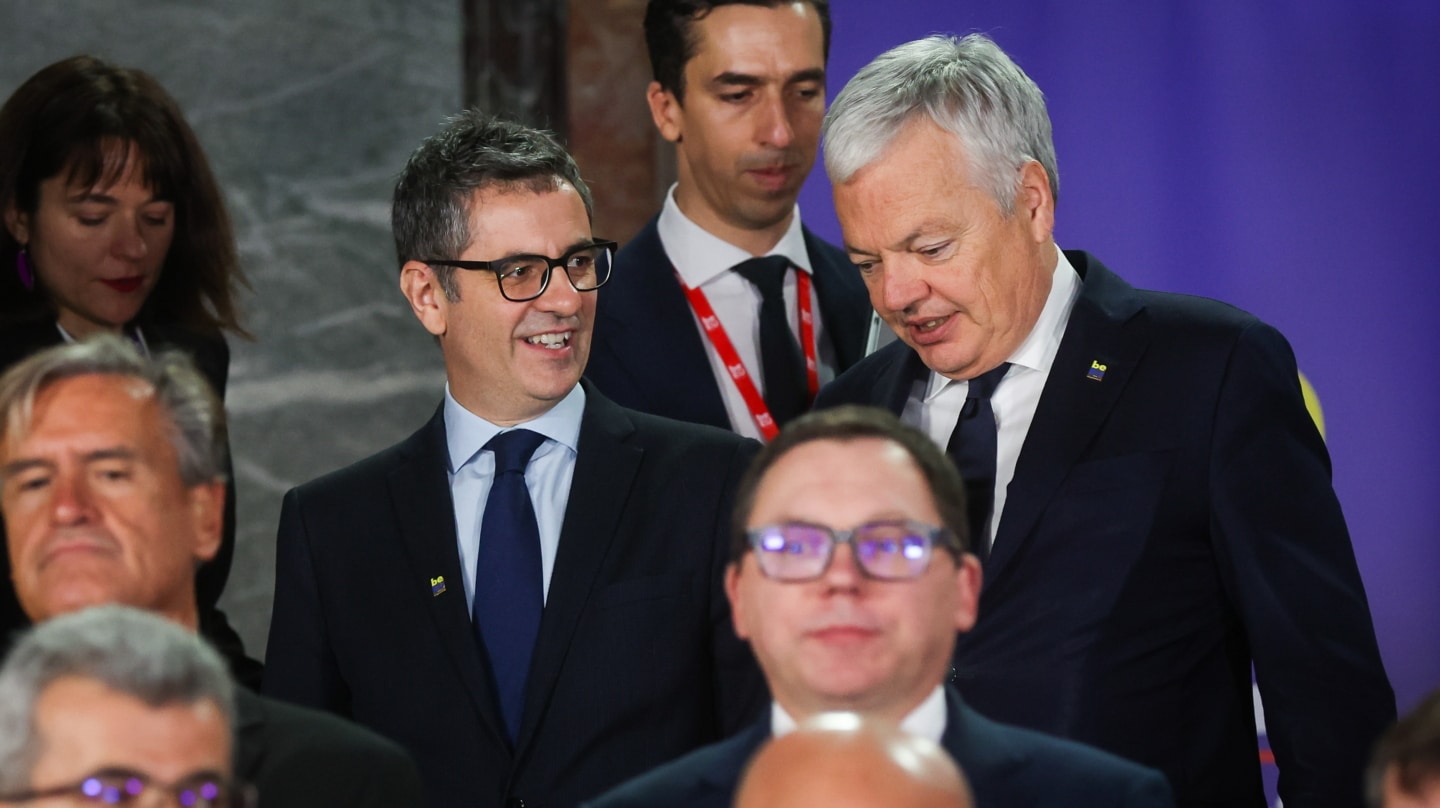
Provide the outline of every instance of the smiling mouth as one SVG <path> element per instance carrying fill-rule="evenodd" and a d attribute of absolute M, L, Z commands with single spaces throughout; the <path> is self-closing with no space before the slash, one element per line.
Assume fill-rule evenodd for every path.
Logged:
<path fill-rule="evenodd" d="M 568 346 L 572 332 L 561 332 L 559 333 L 547 333 L 525 338 L 524 341 L 528 344 L 551 350 L 559 350 Z"/>

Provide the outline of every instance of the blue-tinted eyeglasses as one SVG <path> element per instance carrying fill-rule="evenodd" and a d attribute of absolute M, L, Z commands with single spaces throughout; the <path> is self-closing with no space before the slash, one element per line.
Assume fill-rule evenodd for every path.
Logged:
<path fill-rule="evenodd" d="M 837 543 L 849 543 L 863 575 L 882 580 L 904 580 L 918 577 L 926 571 L 936 545 L 953 550 L 957 548 L 948 530 L 912 520 L 892 520 L 866 523 L 849 530 L 839 530 L 824 526 L 798 522 L 758 527 L 746 532 L 762 573 L 769 578 L 787 582 L 800 582 L 819 579 L 830 566 Z"/>
<path fill-rule="evenodd" d="M 0 797 L 1 802 L 22 803 L 51 798 L 65 798 L 75 805 L 139 805 L 147 794 L 158 792 L 169 795 L 174 804 L 187 808 L 253 808 L 257 805 L 254 787 L 214 774 L 204 773 L 187 777 L 175 783 L 158 782 L 144 773 L 124 768 L 107 768 L 93 773 L 74 783 L 41 789 L 35 789 Z"/>

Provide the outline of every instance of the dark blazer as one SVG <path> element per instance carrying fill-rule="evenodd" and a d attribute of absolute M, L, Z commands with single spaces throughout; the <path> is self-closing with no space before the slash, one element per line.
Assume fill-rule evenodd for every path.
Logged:
<path fill-rule="evenodd" d="M 1174 805 L 1168 784 L 1159 773 L 1089 747 L 991 721 L 965 705 L 954 688 L 946 688 L 947 719 L 940 745 L 956 760 L 970 783 L 976 808 L 1163 808 Z M 771 735 L 769 714 L 740 734 L 692 753 L 629 782 L 586 805 L 591 808 L 729 808 L 747 762 Z"/>
<path fill-rule="evenodd" d="M 276 595 L 267 658 L 266 693 L 347 715 L 402 743 L 420 764 L 429 804 L 451 806 L 571 806 L 629 777 L 731 733 L 752 720 L 766 701 L 763 680 L 747 647 L 734 636 L 722 583 L 734 487 L 759 444 L 722 431 L 623 410 L 587 385 L 576 466 L 527 688 L 527 700 L 515 751 L 506 739 L 483 649 L 475 637 L 464 594 L 447 469 L 445 430 L 441 412 L 405 442 L 289 492 L 284 502 L 277 549 Z"/>
<path fill-rule="evenodd" d="M 402 748 L 377 734 L 329 714 L 262 697 L 241 686 L 236 688 L 235 775 L 258 788 L 261 808 L 315 808 L 319 806 L 345 806 L 349 808 L 421 808 L 421 782 L 416 767 Z"/>
<path fill-rule="evenodd" d="M 1280 794 L 1288 806 L 1362 805 L 1361 776 L 1371 742 L 1395 715 L 1394 700 L 1375 643 L 1372 622 L 1340 506 L 1332 489 L 1328 453 L 1302 401 L 1293 354 L 1281 334 L 1249 314 L 1213 300 L 1135 290 L 1084 252 L 1066 252 L 1083 283 L 1023 446 L 984 573 L 978 625 L 956 645 L 956 680 L 971 705 L 991 718 L 1083 741 L 1166 772 L 1182 805 L 1263 806 L 1249 670 L 1253 664 L 1264 701 L 1268 736 L 1281 771 Z M 927 372 L 912 349 L 896 341 L 823 389 L 816 406 L 866 402 L 900 412 L 913 382 Z"/>
<path fill-rule="evenodd" d="M 233 558 L 236 532 L 235 487 L 227 453 L 226 468 L 228 482 L 224 528 L 221 546 L 215 558 L 200 567 L 196 576 L 196 592 L 202 633 L 225 657 L 237 679 L 248 686 L 259 687 L 262 670 L 260 663 L 246 656 L 241 639 L 217 606 L 225 585 Z M 141 326 L 151 350 L 178 349 L 189 355 L 223 402 L 228 374 L 229 350 L 223 336 L 204 336 L 174 326 Z M 8 324 L 0 329 L 0 374 L 39 351 L 62 344 L 63 339 L 52 320 Z M 14 595 L 8 551 L 0 552 L 0 656 L 7 649 L 15 633 L 31 624 Z M 4 526 L 0 520 L 0 541 L 5 537 Z"/>
<path fill-rule="evenodd" d="M 705 339 L 695 324 L 691 309 L 658 236 L 656 215 L 616 256 L 614 276 L 598 293 L 597 312 L 586 377 L 615 402 L 631 409 L 731 430 L 732 426 L 708 356 Z M 812 267 L 821 320 L 833 344 L 838 374 L 862 358 L 872 312 L 859 273 L 844 253 L 802 228 Z"/>

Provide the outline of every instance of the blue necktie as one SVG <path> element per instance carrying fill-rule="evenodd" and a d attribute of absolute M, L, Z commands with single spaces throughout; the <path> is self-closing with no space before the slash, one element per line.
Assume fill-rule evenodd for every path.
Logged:
<path fill-rule="evenodd" d="M 990 398 L 1011 365 L 1007 362 L 970 380 L 965 403 L 946 449 L 954 461 L 965 484 L 971 550 L 983 560 L 988 557 L 990 545 L 986 532 L 993 509 L 997 456 L 997 427 Z"/>
<path fill-rule="evenodd" d="M 546 437 L 531 431 L 519 429 L 498 434 L 483 447 L 495 453 L 495 474 L 482 517 L 473 608 L 473 618 L 479 640 L 487 651 L 507 732 L 513 744 L 517 736 L 524 705 L 526 681 L 544 604 L 539 532 L 524 473 L 530 459 Z"/>

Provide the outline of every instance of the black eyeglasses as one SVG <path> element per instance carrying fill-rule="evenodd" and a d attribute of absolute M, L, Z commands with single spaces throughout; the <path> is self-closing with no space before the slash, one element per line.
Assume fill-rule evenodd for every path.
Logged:
<path fill-rule="evenodd" d="M 521 254 L 490 261 L 470 261 L 446 259 L 422 259 L 422 263 L 472 270 L 489 270 L 495 273 L 503 296 L 512 302 L 523 302 L 537 298 L 546 291 L 553 269 L 559 268 L 564 270 L 574 288 L 581 292 L 593 291 L 603 285 L 610 278 L 613 255 L 618 246 L 617 242 L 600 240 L 573 248 L 556 260 L 542 255 Z"/>
<path fill-rule="evenodd" d="M 187 808 L 256 808 L 258 803 L 253 786 L 212 774 L 197 774 L 173 783 L 160 783 L 142 772 L 121 768 L 111 768 L 94 772 L 76 783 L 0 796 L 0 802 L 21 803 L 50 798 L 67 798 L 79 805 L 138 805 L 146 795 L 158 792 L 168 795 L 174 804 Z"/>
<path fill-rule="evenodd" d="M 746 531 L 761 571 L 766 577 L 785 582 L 802 582 L 819 579 L 831 564 L 837 543 L 849 543 L 863 575 L 882 580 L 904 580 L 919 577 L 927 570 L 936 545 L 955 550 L 955 543 L 948 530 L 912 520 L 894 520 L 866 523 L 849 530 L 837 530 L 825 526 L 796 522 L 759 527 Z"/>

